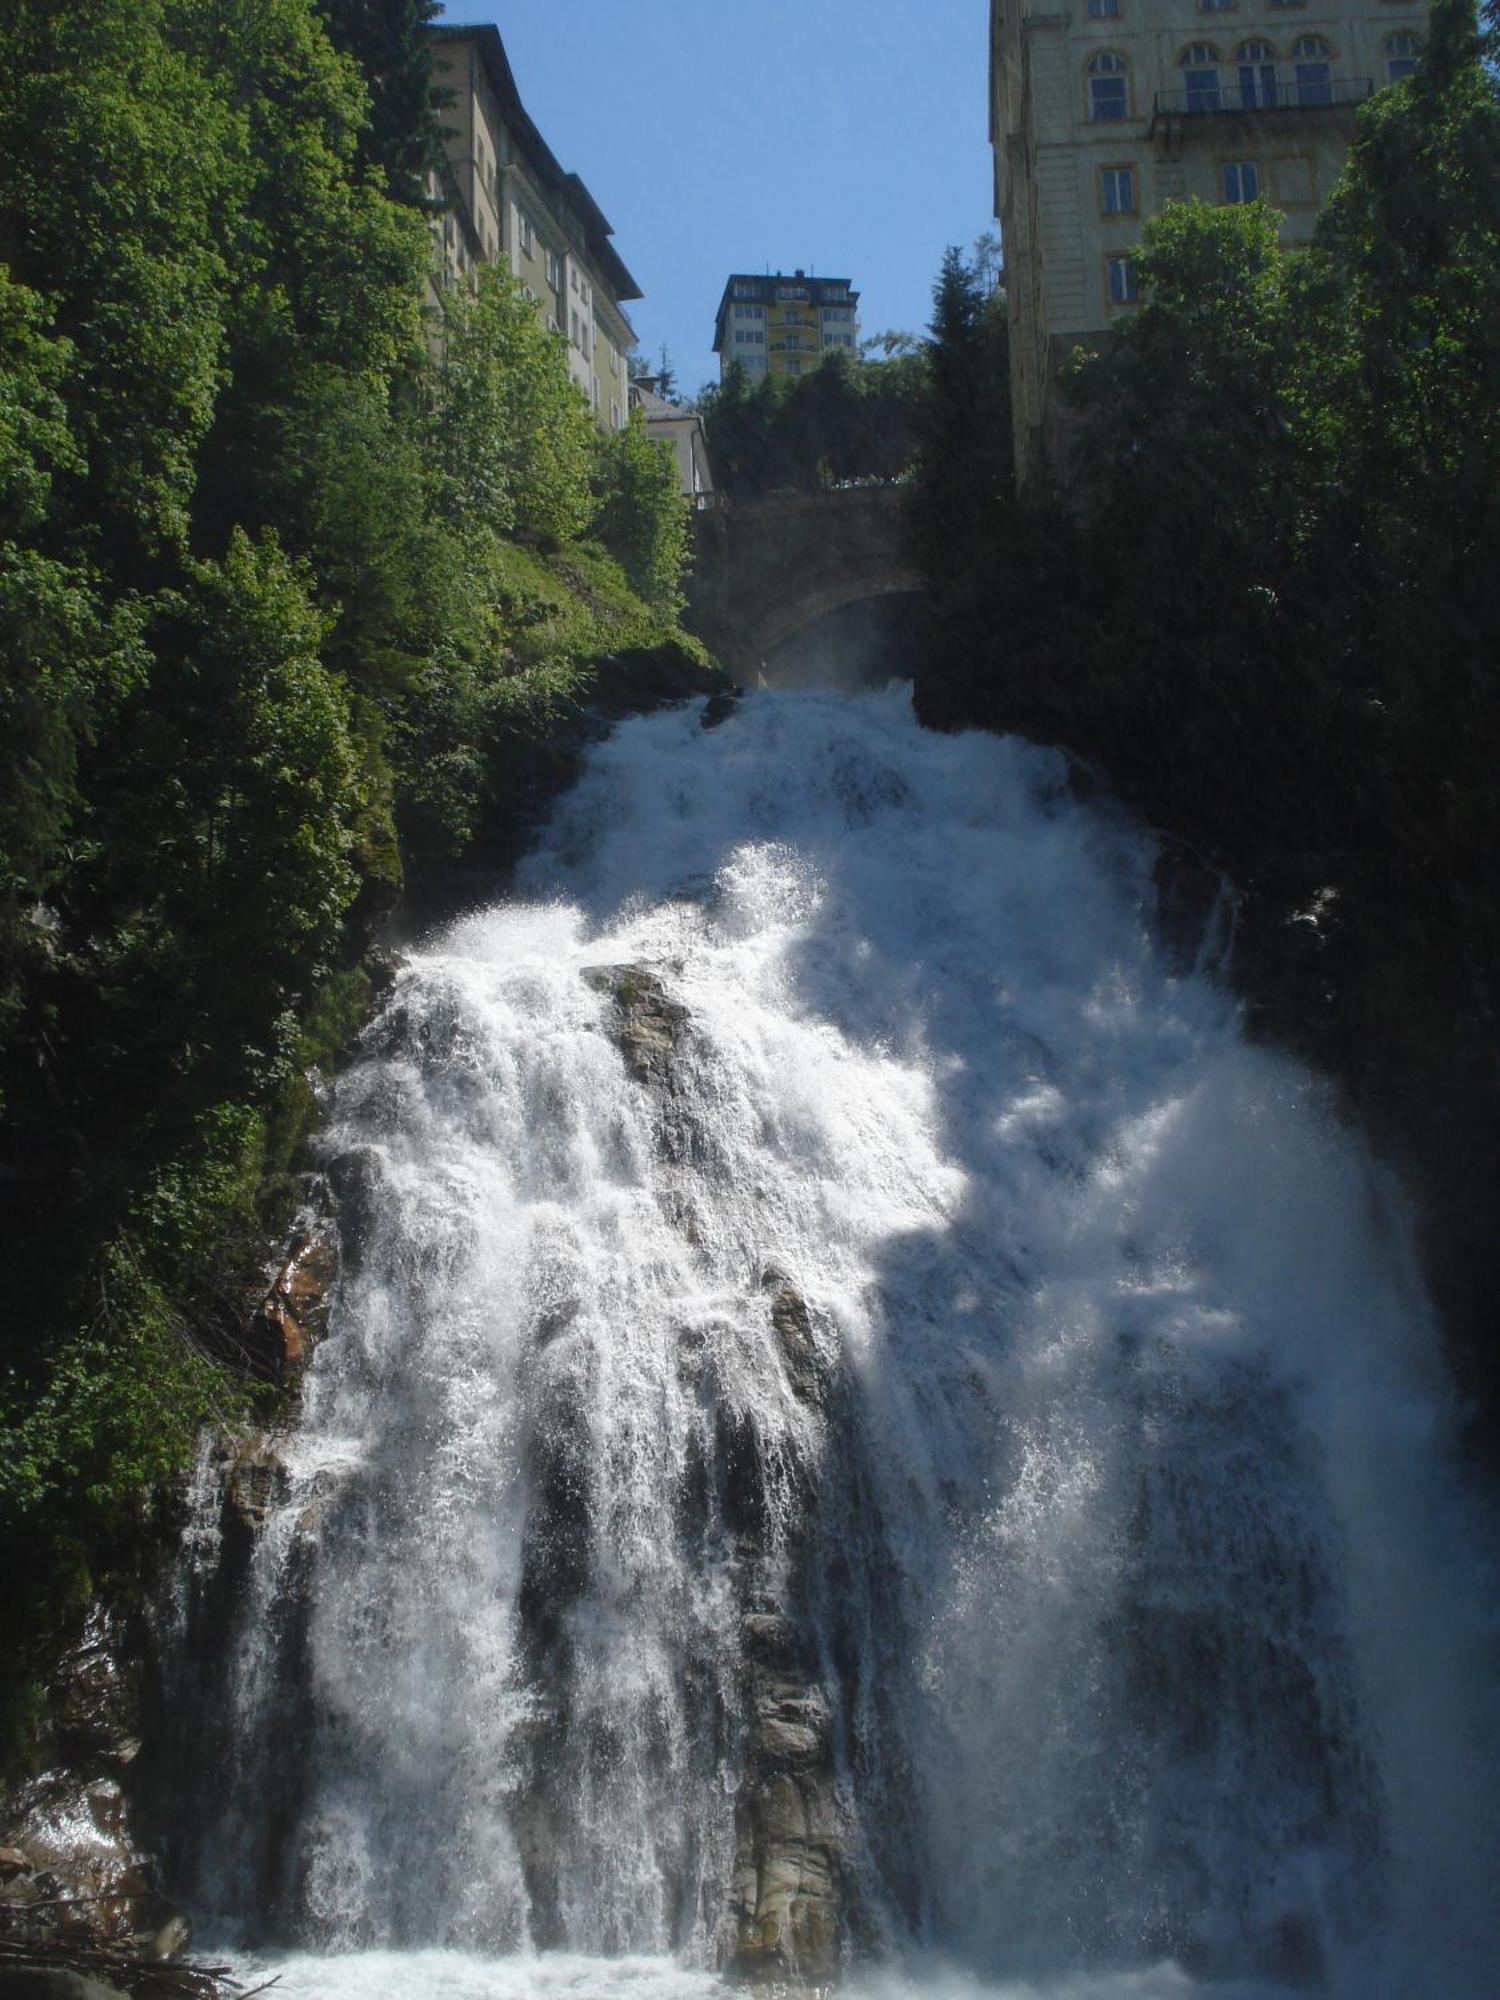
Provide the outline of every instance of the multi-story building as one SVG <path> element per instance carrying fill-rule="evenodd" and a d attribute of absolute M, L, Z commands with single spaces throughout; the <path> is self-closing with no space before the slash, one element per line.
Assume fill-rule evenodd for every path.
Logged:
<path fill-rule="evenodd" d="M 445 132 L 445 170 L 429 190 L 446 208 L 434 221 L 441 284 L 460 283 L 476 263 L 503 263 L 526 290 L 549 327 L 566 337 L 570 373 L 606 430 L 620 429 L 629 417 L 628 358 L 636 338 L 623 304 L 642 295 L 611 242 L 612 229 L 579 176 L 563 171 L 522 104 L 500 33 L 494 26 L 433 27 L 435 83 L 449 94 L 441 117 Z"/>
<path fill-rule="evenodd" d="M 730 275 L 717 312 L 714 349 L 719 358 L 721 379 L 736 360 L 754 381 L 769 375 L 798 376 L 817 366 L 831 352 L 857 353 L 859 328 L 857 310 L 859 296 L 846 279 L 812 277 L 799 268 L 792 274 Z"/>
<path fill-rule="evenodd" d="M 1306 243 L 1351 144 L 1357 107 L 1375 90 L 1411 72 L 1419 54 L 1427 15 L 1423 0 L 1075 0 L 1064 10 L 1045 0 L 991 0 L 991 132 L 995 161 L 995 205 L 1003 231 L 1019 477 L 1025 480 L 1050 463 L 1060 469 L 1064 445 L 1055 389 L 1058 365 L 1075 346 L 1095 341 L 1139 299 L 1135 257 L 1143 221 L 1174 199 L 1238 203 L 1265 196 L 1285 215 L 1283 241 L 1290 247 Z"/>

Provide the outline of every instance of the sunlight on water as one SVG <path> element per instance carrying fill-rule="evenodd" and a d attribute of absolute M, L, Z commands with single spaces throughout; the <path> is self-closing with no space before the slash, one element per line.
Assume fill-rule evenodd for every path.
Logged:
<path fill-rule="evenodd" d="M 286 1995 L 706 1994 L 736 1947 L 736 1901 L 774 1933 L 795 1888 L 867 1964 L 939 1947 L 949 1967 L 850 1987 L 871 2000 L 1091 2000 L 1323 1990 L 1350 2000 L 1493 2000 L 1497 1940 L 1494 1663 L 1482 1540 L 1451 1463 L 1452 1410 L 1399 1199 L 1306 1073 L 1243 1039 L 1225 990 L 1154 943 L 1154 846 L 1120 815 L 1076 802 L 1060 757 L 1014 741 L 920 732 L 902 696 L 759 695 L 710 733 L 692 706 L 624 726 L 596 750 L 522 874 L 520 900 L 460 921 L 413 954 L 337 1091 L 324 1143 L 346 1247 L 332 1327 L 307 1378 L 302 1425 L 262 1480 L 263 1529 L 240 1558 L 199 1516 L 185 1582 L 198 1707 L 183 1770 L 200 1836 L 184 1870 L 207 1925 L 254 1945 L 354 1954 L 288 1961 Z M 244 1560 L 233 1619 L 217 1595 L 220 1560 Z"/>

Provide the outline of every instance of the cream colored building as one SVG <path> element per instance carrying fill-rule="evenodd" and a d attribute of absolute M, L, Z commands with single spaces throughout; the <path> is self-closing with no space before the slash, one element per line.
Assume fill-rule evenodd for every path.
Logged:
<path fill-rule="evenodd" d="M 1025 480 L 1064 456 L 1056 391 L 1057 366 L 1074 347 L 1098 339 L 1139 298 L 1135 259 L 1142 222 L 1172 200 L 1248 201 L 1262 194 L 1285 213 L 1284 240 L 1289 247 L 1307 242 L 1352 140 L 1357 108 L 1378 88 L 1410 72 L 1421 49 L 1427 8 L 1410 0 L 1069 0 L 991 0 L 991 132 L 995 163 L 995 206 L 1003 230 L 1019 477 Z"/>
<path fill-rule="evenodd" d="M 698 412 L 667 401 L 658 392 L 658 377 L 637 377 L 631 384 L 631 406 L 640 410 L 650 439 L 667 446 L 672 452 L 681 491 L 697 510 L 714 504 L 715 492 L 703 421 Z"/>
<path fill-rule="evenodd" d="M 604 430 L 619 430 L 629 418 L 628 358 L 636 338 L 623 304 L 642 295 L 612 244 L 612 229 L 579 176 L 563 171 L 522 104 L 501 36 L 495 26 L 438 27 L 429 30 L 435 42 L 434 81 L 450 95 L 440 117 L 445 130 L 446 172 L 432 182 L 430 192 L 446 206 L 434 220 L 440 283 L 460 283 L 476 264 L 502 262 L 532 297 L 547 325 L 565 336 L 570 372 Z"/>

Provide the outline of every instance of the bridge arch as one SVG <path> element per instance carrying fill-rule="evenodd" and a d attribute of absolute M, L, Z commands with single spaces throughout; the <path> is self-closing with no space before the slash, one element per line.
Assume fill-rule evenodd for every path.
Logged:
<path fill-rule="evenodd" d="M 906 490 L 898 486 L 878 486 L 785 496 L 722 508 L 699 516 L 695 570 L 689 592 L 689 621 L 729 669 L 741 680 L 753 681 L 767 656 L 815 622 L 860 602 L 922 592 L 924 583 L 910 546 Z"/>

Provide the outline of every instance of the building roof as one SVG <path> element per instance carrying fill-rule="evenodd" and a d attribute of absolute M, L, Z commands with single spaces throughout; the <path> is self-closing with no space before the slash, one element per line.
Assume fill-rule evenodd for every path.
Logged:
<path fill-rule="evenodd" d="M 799 268 L 790 273 L 732 273 L 726 281 L 717 312 L 714 346 L 716 351 L 724 344 L 726 320 L 731 303 L 737 298 L 741 302 L 773 302 L 776 286 L 797 285 L 808 289 L 811 302 L 857 305 L 860 296 L 847 278 L 813 276 Z M 837 293 L 833 299 L 825 297 L 829 293 Z"/>
<path fill-rule="evenodd" d="M 506 118 L 514 127 L 531 168 L 547 192 L 573 208 L 583 225 L 587 249 L 617 301 L 640 299 L 644 295 L 611 242 L 612 228 L 579 175 L 565 172 L 524 107 L 499 30 L 494 25 L 435 25 L 426 31 L 437 43 L 475 43 L 490 85 Z"/>

